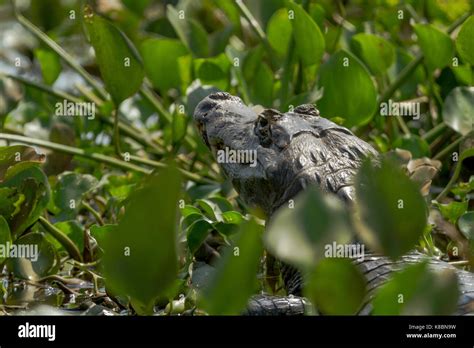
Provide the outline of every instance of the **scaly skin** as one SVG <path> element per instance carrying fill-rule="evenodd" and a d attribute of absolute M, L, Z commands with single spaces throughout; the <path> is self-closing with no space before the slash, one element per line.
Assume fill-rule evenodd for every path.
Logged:
<path fill-rule="evenodd" d="M 203 140 L 217 159 L 217 151 L 226 149 L 255 151 L 257 162 L 255 166 L 251 166 L 247 163 L 219 163 L 225 175 L 230 178 L 235 188 L 248 205 L 261 207 L 269 217 L 281 206 L 309 185 L 316 184 L 322 191 L 336 194 L 350 205 L 354 197 L 353 179 L 362 161 L 368 156 L 375 157 L 379 154 L 372 146 L 358 138 L 347 129 L 319 116 L 319 111 L 312 105 L 302 105 L 295 108 L 293 112 L 281 113 L 272 109 L 266 109 L 258 115 L 238 98 L 227 93 L 221 92 L 209 95 L 198 104 L 194 113 L 194 120 Z M 282 274 L 288 294 L 297 295 L 279 298 L 261 295 L 252 299 L 249 304 L 247 314 L 256 315 L 301 315 L 304 311 L 304 300 L 300 298 L 302 287 L 302 276 L 293 268 L 283 264 Z M 382 256 L 373 255 L 356 264 L 367 277 L 370 289 L 367 304 L 361 309 L 360 314 L 370 314 L 370 300 L 375 290 L 403 265 L 418 262 L 427 257 L 418 253 L 412 253 L 396 262 Z M 434 269 L 454 269 L 458 276 L 462 293 L 459 303 L 459 313 L 474 313 L 474 273 L 459 270 L 445 262 L 431 259 L 430 266 Z"/>

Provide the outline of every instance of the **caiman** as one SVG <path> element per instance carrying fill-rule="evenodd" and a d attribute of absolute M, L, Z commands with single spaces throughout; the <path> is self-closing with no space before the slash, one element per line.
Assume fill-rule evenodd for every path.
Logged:
<path fill-rule="evenodd" d="M 224 92 L 218 92 L 205 97 L 197 106 L 194 112 L 194 120 L 204 142 L 216 157 L 219 150 L 230 149 L 236 152 L 256 154 L 255 163 L 233 163 L 236 161 L 220 161 L 219 165 L 230 180 L 244 202 L 252 206 L 258 206 L 270 217 L 280 207 L 300 192 L 310 185 L 316 185 L 324 192 L 333 193 L 349 204 L 355 199 L 354 177 L 363 160 L 369 156 L 378 157 L 378 153 L 371 145 L 357 137 L 348 129 L 320 116 L 319 112 L 314 105 L 306 104 L 296 107 L 290 112 L 282 113 L 273 109 L 264 109 L 258 112 L 244 104 L 240 98 Z M 461 293 L 457 314 L 474 314 L 474 273 L 462 270 L 436 258 L 417 252 L 412 252 L 396 261 L 384 256 L 372 254 L 366 255 L 363 261 L 354 261 L 366 278 L 368 286 L 368 297 L 358 314 L 371 314 L 371 301 L 378 287 L 385 283 L 393 274 L 407 265 L 428 259 L 429 266 L 435 270 L 453 269 L 457 274 Z M 246 313 L 250 315 L 302 315 L 308 307 L 308 301 L 302 295 L 303 279 L 300 273 L 293 267 L 283 264 L 281 268 L 282 276 L 288 296 L 257 295 L 250 300 Z"/>

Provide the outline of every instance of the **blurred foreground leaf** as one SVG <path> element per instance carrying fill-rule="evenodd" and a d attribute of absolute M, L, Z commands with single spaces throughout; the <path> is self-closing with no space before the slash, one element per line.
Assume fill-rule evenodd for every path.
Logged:
<path fill-rule="evenodd" d="M 111 233 L 104 233 L 100 246 L 104 252 L 102 263 L 107 288 L 114 293 L 130 297 L 134 309 L 140 314 L 151 314 L 156 300 L 160 297 L 168 295 L 167 291 L 173 286 L 177 275 L 177 237 L 176 233 L 177 225 L 178 200 L 181 187 L 181 179 L 178 169 L 169 166 L 158 174 L 147 178 L 143 187 L 132 193 L 124 215 L 117 227 L 112 229 Z"/>
<path fill-rule="evenodd" d="M 457 277 L 453 270 L 447 270 L 440 272 L 434 272 L 429 270 L 426 262 L 412 265 L 399 272 L 393 274 L 393 278 L 379 289 L 373 302 L 373 315 L 450 315 L 456 310 L 459 296 L 460 295 Z"/>

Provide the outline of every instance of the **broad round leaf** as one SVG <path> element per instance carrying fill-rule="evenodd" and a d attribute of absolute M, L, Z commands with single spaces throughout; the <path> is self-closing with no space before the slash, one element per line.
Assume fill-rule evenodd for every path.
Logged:
<path fill-rule="evenodd" d="M 325 49 L 325 43 L 324 38 L 318 26 L 311 17 L 301 6 L 294 3 L 288 3 L 289 10 L 293 11 L 294 17 L 291 21 L 293 28 L 293 34 L 296 45 L 296 51 L 297 55 L 304 65 L 307 66 L 320 63 Z"/>
<path fill-rule="evenodd" d="M 124 215 L 113 233 L 104 233 L 101 246 L 104 252 L 102 263 L 107 288 L 116 294 L 130 297 L 135 309 L 142 314 L 148 314 L 152 313 L 154 303 L 158 297 L 165 296 L 175 282 L 177 274 L 178 260 L 176 240 L 178 202 L 181 186 L 180 172 L 172 166 L 162 170 L 157 174 L 147 178 L 143 187 L 132 193 Z"/>
<path fill-rule="evenodd" d="M 443 119 L 446 124 L 454 130 L 463 135 L 465 135 L 473 130 L 474 120 L 474 87 L 456 87 L 447 96 L 443 106 Z"/>
<path fill-rule="evenodd" d="M 384 73 L 395 61 L 395 50 L 392 44 L 380 36 L 365 33 L 361 33 L 352 37 L 351 42 L 351 46 L 356 55 L 364 62 L 372 73 L 376 75 Z"/>
<path fill-rule="evenodd" d="M 375 250 L 395 259 L 404 254 L 414 247 L 426 227 L 426 207 L 425 202 L 419 191 L 417 184 L 409 179 L 400 169 L 387 159 L 381 159 L 381 163 L 376 167 L 367 159 L 361 167 L 356 179 L 356 192 L 357 202 L 356 206 L 358 210 L 361 224 L 360 231 L 362 237 L 371 250 Z"/>
<path fill-rule="evenodd" d="M 424 58 L 427 65 L 430 69 L 442 68 L 450 63 L 454 53 L 454 45 L 450 37 L 432 25 L 428 24 L 416 24 L 414 29 L 418 38 L 418 42 L 424 54 Z"/>
<path fill-rule="evenodd" d="M 188 20 L 185 15 L 183 19 L 182 16 L 172 5 L 168 5 L 166 11 L 167 17 L 183 44 L 192 52 L 194 57 L 207 57 L 209 54 L 209 45 L 207 33 L 200 23 L 192 20 Z"/>
<path fill-rule="evenodd" d="M 139 48 L 142 55 L 146 74 L 151 81 L 154 87 L 161 91 L 164 95 L 171 88 L 180 88 L 181 84 L 181 80 L 179 67 L 178 58 L 187 54 L 188 52 L 185 46 L 180 41 L 172 39 L 161 39 L 153 38 L 144 41 Z"/>
<path fill-rule="evenodd" d="M 283 56 L 287 53 L 292 34 L 292 25 L 289 20 L 288 11 L 285 9 L 281 9 L 276 11 L 270 19 L 267 26 L 267 38 L 269 43 L 275 51 L 275 52 L 281 56 Z"/>
<path fill-rule="evenodd" d="M 429 270 L 426 262 L 404 268 L 404 270 L 394 273 L 393 278 L 385 284 L 379 289 L 373 302 L 373 315 L 450 315 L 456 310 L 459 294 L 459 286 L 457 277 L 453 270 L 447 270 L 435 273 Z"/>
<path fill-rule="evenodd" d="M 89 35 L 91 43 L 95 51 L 97 63 L 98 63 L 103 81 L 115 104 L 117 106 L 124 100 L 136 93 L 141 85 L 144 74 L 142 64 L 139 56 L 132 44 L 120 30 L 106 20 L 95 14 L 90 13 L 85 15 L 85 22 Z"/>
<path fill-rule="evenodd" d="M 350 260 L 333 258 L 334 259 L 326 259 L 321 261 L 310 276 L 307 286 L 305 286 L 305 297 L 308 297 L 320 312 L 327 315 L 355 315 L 360 308 L 366 293 L 366 280 L 358 268 Z"/>
<path fill-rule="evenodd" d="M 342 50 L 333 55 L 321 68 L 319 85 L 324 88 L 322 99 L 318 103 L 318 107 L 324 117 L 340 117 L 345 119 L 344 125 L 348 127 L 365 124 L 369 122 L 376 108 L 376 89 L 368 71 L 358 59 L 350 53 Z"/>
<path fill-rule="evenodd" d="M 348 221 L 348 217 L 343 205 L 337 198 L 331 195 L 325 195 L 313 186 L 299 194 L 291 205 L 282 207 L 275 213 L 270 221 L 264 236 L 265 245 L 272 254 L 284 261 L 301 268 L 308 268 L 312 266 L 319 260 L 324 258 L 326 245 L 334 243 L 342 244 L 350 242 L 352 234 Z"/>
<path fill-rule="evenodd" d="M 464 213 L 460 218 L 459 216 L 458 223 L 459 229 L 468 240 L 474 240 L 474 211 Z"/>
<path fill-rule="evenodd" d="M 474 65 L 474 47 L 473 43 L 474 33 L 474 16 L 470 16 L 463 24 L 460 30 L 456 39 L 456 47 L 459 54 L 463 60 L 472 65 Z"/>
<path fill-rule="evenodd" d="M 215 273 L 212 279 L 205 287 L 200 299 L 202 307 L 210 314 L 217 315 L 235 315 L 240 314 L 245 307 L 249 298 L 255 291 L 257 287 L 257 274 L 261 256 L 263 251 L 261 239 L 262 226 L 258 225 L 254 220 L 251 220 L 241 225 L 240 234 L 235 246 L 227 249 L 220 260 Z"/>
<path fill-rule="evenodd" d="M 34 52 L 40 64 L 43 80 L 47 85 L 52 85 L 59 75 L 61 71 L 61 65 L 59 57 L 56 53 L 50 50 L 39 49 Z"/>
<path fill-rule="evenodd" d="M 413 158 L 430 157 L 430 152 L 429 145 L 425 140 L 418 136 L 414 135 L 408 136 L 402 136 L 396 139 L 393 144 L 393 147 L 407 150 L 411 152 Z"/>
<path fill-rule="evenodd" d="M 57 255 L 54 246 L 40 233 L 28 233 L 15 241 L 14 245 L 10 251 L 10 257 L 7 262 L 8 269 L 15 274 L 15 276 L 26 279 L 37 279 L 45 276 L 51 273 L 57 266 Z M 18 254 L 15 257 L 11 254 L 15 249 L 17 253 L 23 253 L 23 255 Z"/>

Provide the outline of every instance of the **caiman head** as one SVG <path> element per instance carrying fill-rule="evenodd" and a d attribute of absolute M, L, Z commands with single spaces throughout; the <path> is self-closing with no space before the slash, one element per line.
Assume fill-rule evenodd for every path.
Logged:
<path fill-rule="evenodd" d="M 205 97 L 197 106 L 194 113 L 194 120 L 203 139 L 216 158 L 225 175 L 231 179 L 234 186 L 246 203 L 260 207 L 269 215 L 308 185 L 315 184 L 323 191 L 335 193 L 344 200 L 351 201 L 354 195 L 353 178 L 363 159 L 369 155 L 378 155 L 371 146 L 355 136 L 347 129 L 319 116 L 319 112 L 313 105 L 307 104 L 296 107 L 292 112 L 282 113 L 273 109 L 264 109 L 260 114 L 244 104 L 240 98 L 223 92 L 218 92 Z"/>

